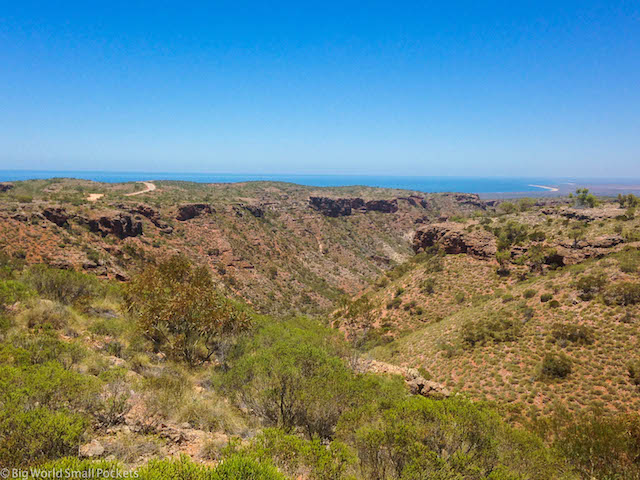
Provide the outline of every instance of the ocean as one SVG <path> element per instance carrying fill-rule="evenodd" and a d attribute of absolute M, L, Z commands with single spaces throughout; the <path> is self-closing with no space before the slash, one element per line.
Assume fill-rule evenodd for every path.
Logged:
<path fill-rule="evenodd" d="M 329 187 L 361 185 L 375 187 L 394 188 L 426 192 L 455 192 L 489 194 L 535 194 L 544 195 L 564 193 L 575 190 L 578 186 L 599 185 L 620 185 L 622 190 L 627 190 L 624 186 L 629 186 L 629 191 L 636 190 L 630 187 L 640 185 L 640 179 L 589 179 L 508 177 L 408 176 L 368 175 L 323 175 L 301 174 L 226 174 L 204 173 L 148 172 L 67 171 L 0 170 L 0 181 L 12 181 L 61 177 L 84 179 L 108 183 L 116 183 L 149 180 L 176 180 L 203 183 L 230 183 L 252 181 L 274 181 L 294 183 L 308 186 Z"/>

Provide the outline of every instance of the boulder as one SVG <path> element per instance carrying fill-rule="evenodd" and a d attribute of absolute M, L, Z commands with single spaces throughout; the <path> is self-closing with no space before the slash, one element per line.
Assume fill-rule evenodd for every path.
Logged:
<path fill-rule="evenodd" d="M 10 183 L 6 183 L 2 182 L 4 183 L 0 183 L 0 192 L 6 192 L 14 188 L 14 185 Z"/>
<path fill-rule="evenodd" d="M 206 204 L 187 204 L 179 207 L 176 219 L 180 221 L 185 221 L 194 218 L 203 214 L 210 214 L 214 212 L 210 205 Z"/>
<path fill-rule="evenodd" d="M 99 457 L 104 454 L 105 449 L 101 443 L 95 439 L 90 442 L 90 443 L 80 446 L 79 451 L 79 456 L 84 457 L 90 458 Z"/>
<path fill-rule="evenodd" d="M 424 251 L 428 248 L 437 245 L 441 246 L 447 254 L 456 254 L 465 253 L 478 258 L 487 259 L 494 257 L 497 250 L 496 243 L 496 239 L 494 235 L 483 230 L 476 230 L 469 232 L 465 230 L 463 225 L 450 222 L 428 224 L 419 228 L 415 233 L 413 239 L 413 250 L 417 253 Z"/>

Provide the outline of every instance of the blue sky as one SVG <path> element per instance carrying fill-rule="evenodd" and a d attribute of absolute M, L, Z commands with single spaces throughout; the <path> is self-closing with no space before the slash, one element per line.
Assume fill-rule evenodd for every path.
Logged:
<path fill-rule="evenodd" d="M 0 169 L 117 170 L 261 173 L 341 173 L 345 174 L 562 176 L 640 176 L 640 3 L 634 2 L 278 2 L 21 2 L 4 2 L 0 11 Z"/>

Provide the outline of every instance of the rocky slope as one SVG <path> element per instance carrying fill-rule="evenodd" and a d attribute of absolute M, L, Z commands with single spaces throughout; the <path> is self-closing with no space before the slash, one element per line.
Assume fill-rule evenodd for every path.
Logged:
<path fill-rule="evenodd" d="M 593 209 L 572 208 L 565 205 L 533 207 L 518 212 L 426 224 L 417 228 L 412 244 L 416 257 L 388 272 L 372 286 L 334 312 L 334 324 L 378 360 L 421 369 L 430 379 L 475 397 L 511 404 L 516 412 L 549 412 L 557 401 L 576 411 L 584 407 L 598 407 L 618 413 L 640 409 L 640 394 L 628 366 L 636 360 L 640 325 L 640 220 L 612 201 Z M 544 376 L 546 357 L 565 354 L 570 364 L 570 372 L 559 379 Z"/>
<path fill-rule="evenodd" d="M 487 209 L 487 205 L 474 195 L 452 194 L 427 195 L 401 191 L 358 187 L 326 189 L 265 182 L 243 184 L 207 185 L 178 182 L 156 182 L 157 190 L 130 197 L 142 187 L 131 184 L 109 185 L 70 179 L 56 179 L 47 181 L 16 182 L 0 196 L 0 249 L 7 254 L 24 258 L 29 263 L 41 262 L 64 268 L 83 269 L 101 276 L 125 280 L 147 260 L 180 250 L 197 262 L 209 265 L 227 291 L 252 304 L 257 310 L 274 313 L 319 312 L 332 308 L 341 296 L 355 294 L 370 284 L 379 274 L 412 255 L 410 240 L 417 225 L 436 218 Z M 104 195 L 96 200 L 88 195 Z"/>

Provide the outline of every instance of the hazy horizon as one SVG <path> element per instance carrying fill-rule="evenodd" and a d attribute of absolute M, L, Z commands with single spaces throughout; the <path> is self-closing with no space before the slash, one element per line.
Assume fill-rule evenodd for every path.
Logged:
<path fill-rule="evenodd" d="M 186 6 L 172 3 L 131 5 L 115 1 L 101 6 L 69 1 L 62 6 L 25 2 L 5 5 L 0 16 L 0 169 L 61 170 L 113 170 L 251 173 L 418 175 L 425 176 L 465 176 L 640 177 L 640 108 L 639 5 L 631 2 L 539 2 L 527 5 L 474 4 L 470 2 L 435 5 L 371 3 L 365 8 L 343 3 L 261 5 L 257 3 Z"/>

